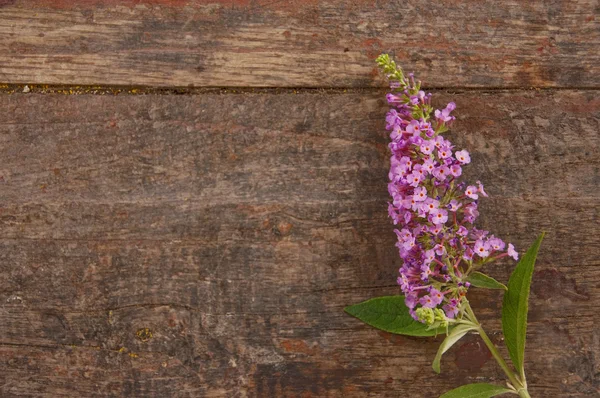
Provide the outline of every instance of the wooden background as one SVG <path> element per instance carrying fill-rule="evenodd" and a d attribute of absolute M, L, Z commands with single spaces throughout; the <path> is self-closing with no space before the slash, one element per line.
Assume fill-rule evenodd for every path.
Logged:
<path fill-rule="evenodd" d="M 400 264 L 386 210 L 387 150 L 385 84 L 372 62 L 381 51 L 390 52 L 407 71 L 415 71 L 441 106 L 452 99 L 458 104 L 452 138 L 473 155 L 467 178 L 483 180 L 491 197 L 483 201 L 479 225 L 514 243 L 522 252 L 542 229 L 547 231 L 533 284 L 526 360 L 532 397 L 600 397 L 600 242 L 598 238 L 600 106 L 600 5 L 595 0 L 499 1 L 189 0 L 0 0 L 0 209 L 0 397 L 433 397 L 467 382 L 503 382 L 503 374 L 476 336 L 466 338 L 443 357 L 441 376 L 429 367 L 440 340 L 408 338 L 375 331 L 343 313 L 342 307 L 375 296 L 398 293 L 395 280 Z M 486 328 L 500 344 L 500 293 L 472 290 L 471 297 Z M 493 276 L 505 282 L 514 264 L 506 262 L 488 269 Z"/>

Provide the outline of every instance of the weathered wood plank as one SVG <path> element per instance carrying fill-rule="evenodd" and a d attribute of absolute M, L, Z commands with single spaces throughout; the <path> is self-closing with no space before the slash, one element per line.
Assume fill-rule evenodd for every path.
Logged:
<path fill-rule="evenodd" d="M 333 95 L 284 93 L 122 97 L 37 95 L 0 96 L 0 159 L 0 388 L 3 395 L 44 396 L 402 396 L 429 397 L 466 382 L 503 380 L 502 374 L 475 338 L 464 341 L 444 358 L 444 374 L 435 377 L 429 367 L 437 347 L 434 341 L 393 336 L 373 330 L 342 313 L 343 306 L 374 296 L 398 292 L 394 282 L 399 262 L 386 212 L 387 140 L 382 121 L 386 108 L 378 94 L 358 93 Z M 438 93 L 439 100 L 455 99 L 458 109 L 453 141 L 471 151 L 474 164 L 465 170 L 471 178 L 482 179 L 492 197 L 482 202 L 481 224 L 524 249 L 540 229 L 548 230 L 533 288 L 527 358 L 532 395 L 548 397 L 583 397 L 598 394 L 598 335 L 595 308 L 600 302 L 599 244 L 593 233 L 598 226 L 598 133 L 600 98 L 596 91 L 509 91 Z M 490 330 L 500 330 L 498 292 L 474 292 L 472 299 Z M 489 272 L 506 281 L 511 266 L 502 263 Z"/>
<path fill-rule="evenodd" d="M 349 2 L 340 0 L 264 1 L 193 0 L 171 1 L 140 0 L 126 2 L 77 0 L 33 2 L 22 0 L 1 1 L 0 16 L 0 81 L 9 83 L 185 86 L 353 87 L 380 86 L 382 82 L 375 69 L 373 60 L 381 52 L 391 52 L 408 71 L 415 70 L 429 87 L 599 87 L 600 39 L 597 2 L 592 0 L 552 0 L 541 2 L 474 0 L 464 2 L 448 1 L 383 1 L 365 0 Z"/>

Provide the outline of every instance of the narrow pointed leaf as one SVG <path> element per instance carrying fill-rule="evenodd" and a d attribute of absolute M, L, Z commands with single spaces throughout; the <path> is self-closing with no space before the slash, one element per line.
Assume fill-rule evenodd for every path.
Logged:
<path fill-rule="evenodd" d="M 500 289 L 507 290 L 508 288 L 503 284 L 497 281 L 493 278 L 480 272 L 476 271 L 469 275 L 467 280 L 473 286 L 481 288 L 496 289 Z"/>
<path fill-rule="evenodd" d="M 416 321 L 412 318 L 404 302 L 404 296 L 385 296 L 368 300 L 358 304 L 346 307 L 345 312 L 378 329 L 392 333 L 397 334 L 422 337 L 433 336 L 440 334 L 445 334 L 446 329 L 429 330 L 427 325 Z"/>
<path fill-rule="evenodd" d="M 513 393 L 515 392 L 504 387 L 485 383 L 476 383 L 462 386 L 447 392 L 440 396 L 440 398 L 490 398 L 499 395 L 507 393 Z"/>
<path fill-rule="evenodd" d="M 522 257 L 518 263 L 509 280 L 508 285 L 508 290 L 504 296 L 502 311 L 502 325 L 505 342 L 509 352 L 510 357 L 518 373 L 524 378 L 524 370 L 523 365 L 524 361 L 525 343 L 527 327 L 528 301 L 532 276 L 538 251 L 545 233 L 542 233 Z"/>
<path fill-rule="evenodd" d="M 455 326 L 445 339 L 441 344 L 436 355 L 432 364 L 432 368 L 436 373 L 440 373 L 440 364 L 442 356 L 445 352 L 449 349 L 459 340 L 469 332 L 477 329 L 475 327 L 468 325 L 464 325 L 460 324 L 462 325 Z"/>

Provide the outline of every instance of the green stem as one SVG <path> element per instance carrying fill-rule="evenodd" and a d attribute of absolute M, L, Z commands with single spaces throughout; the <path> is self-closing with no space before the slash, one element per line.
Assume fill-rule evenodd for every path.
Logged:
<path fill-rule="evenodd" d="M 479 334 L 491 353 L 498 363 L 521 398 L 530 398 L 530 396 L 525 385 L 524 385 L 510 368 L 500 353 L 495 345 L 490 339 L 483 329 L 481 325 L 478 321 L 468 301 L 466 303 L 465 310 L 468 316 L 473 323 L 477 325 Z"/>
<path fill-rule="evenodd" d="M 525 388 L 523 388 L 519 390 L 518 393 L 521 398 L 531 398 L 528 392 Z"/>

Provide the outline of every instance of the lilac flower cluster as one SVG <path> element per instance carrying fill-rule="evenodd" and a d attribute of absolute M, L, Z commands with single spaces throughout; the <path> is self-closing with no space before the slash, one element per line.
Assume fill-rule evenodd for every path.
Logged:
<path fill-rule="evenodd" d="M 378 58 L 378 63 L 388 75 L 393 92 L 387 95 L 387 101 L 392 107 L 386 117 L 386 128 L 391 131 L 389 147 L 392 151 L 388 189 L 392 199 L 388 208 L 389 214 L 397 228 L 395 232 L 398 238 L 397 246 L 403 262 L 398 280 L 413 318 L 431 324 L 434 314 L 454 318 L 459 314 L 462 299 L 470 285 L 468 278 L 472 272 L 487 263 L 508 256 L 518 259 L 518 255 L 512 244 L 508 244 L 486 231 L 478 229 L 473 225 L 478 216 L 478 198 L 488 196 L 481 182 L 469 185 L 459 180 L 463 167 L 471 162 L 469 153 L 465 150 L 457 150 L 450 141 L 442 136 L 455 119 L 451 114 L 456 106 L 452 101 L 442 110 L 434 110 L 431 104 L 431 94 L 420 91 L 420 82 L 416 82 L 411 74 L 407 79 L 386 54 Z"/>

